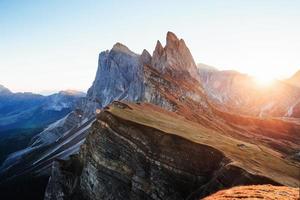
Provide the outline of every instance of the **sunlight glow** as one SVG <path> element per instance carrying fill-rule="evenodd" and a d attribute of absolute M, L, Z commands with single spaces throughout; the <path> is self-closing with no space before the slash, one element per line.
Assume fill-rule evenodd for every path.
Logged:
<path fill-rule="evenodd" d="M 256 84 L 260 86 L 265 87 L 272 85 L 276 78 L 271 76 L 266 75 L 262 76 L 263 75 L 258 75 L 253 77 Z"/>

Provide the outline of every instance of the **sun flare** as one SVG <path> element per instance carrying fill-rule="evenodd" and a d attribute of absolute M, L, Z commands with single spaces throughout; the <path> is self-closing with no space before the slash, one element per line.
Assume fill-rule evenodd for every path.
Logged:
<path fill-rule="evenodd" d="M 275 82 L 276 78 L 275 74 L 273 74 L 269 72 L 264 73 L 260 72 L 261 73 L 252 74 L 253 79 L 254 83 L 260 87 L 267 87 L 271 86 Z"/>
<path fill-rule="evenodd" d="M 275 78 L 271 76 L 254 76 L 254 80 L 256 84 L 260 86 L 264 86 L 264 87 L 272 85 L 272 84 L 275 80 Z"/>

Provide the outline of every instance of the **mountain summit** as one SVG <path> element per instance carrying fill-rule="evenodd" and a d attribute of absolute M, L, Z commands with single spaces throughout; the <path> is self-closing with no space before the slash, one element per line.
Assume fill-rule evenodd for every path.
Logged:
<path fill-rule="evenodd" d="M 197 71 L 197 67 L 191 54 L 183 39 L 178 39 L 176 35 L 172 32 L 168 32 L 167 34 L 165 47 L 164 48 L 158 40 L 153 54 L 152 62 L 152 66 L 156 68 L 159 72 L 164 73 L 169 73 L 173 75 L 179 76 L 186 75 L 187 72 L 194 78 L 198 81 Z"/>
<path fill-rule="evenodd" d="M 145 50 L 140 55 L 133 52 L 127 47 L 120 43 L 116 43 L 111 50 L 104 51 L 99 54 L 98 65 L 95 79 L 86 96 L 82 101 L 78 103 L 75 109 L 65 117 L 51 125 L 41 133 L 34 137 L 27 148 L 10 155 L 0 168 L 0 177 L 2 174 L 2 180 L 14 176 L 22 175 L 26 165 L 26 173 L 42 173 L 37 166 L 43 166 L 45 174 L 47 168 L 48 174 L 53 158 L 64 158 L 77 151 L 84 140 L 88 130 L 95 118 L 95 113 L 108 105 L 115 100 L 134 102 L 149 102 L 160 106 L 168 110 L 173 111 L 179 110 L 176 104 L 176 99 L 187 99 L 191 98 L 203 106 L 208 107 L 203 92 L 197 83 L 195 86 L 193 80 L 197 78 L 195 74 L 196 66 L 192 56 L 189 50 L 182 39 L 180 41 L 175 34 L 168 32 L 166 39 L 167 44 L 163 48 L 159 41 L 152 56 Z M 210 112 L 209 108 L 203 109 L 200 113 L 205 110 L 206 113 Z M 68 141 L 71 145 L 64 145 L 64 141 Z M 178 88 L 185 86 L 180 91 Z M 169 81 L 173 79 L 177 81 Z M 208 121 L 204 119 L 201 121 Z"/>

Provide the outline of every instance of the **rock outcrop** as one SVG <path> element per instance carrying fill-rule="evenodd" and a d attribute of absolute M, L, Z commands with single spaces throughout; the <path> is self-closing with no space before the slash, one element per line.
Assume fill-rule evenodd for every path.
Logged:
<path fill-rule="evenodd" d="M 171 32 L 167 33 L 166 45 L 164 48 L 158 40 L 154 51 L 152 60 L 151 65 L 162 74 L 167 73 L 177 77 L 181 76 L 185 76 L 189 77 L 190 76 L 197 80 L 198 80 L 197 69 L 196 65 L 192 56 L 183 39 L 179 40 L 175 34 Z M 189 73 L 189 75 L 186 74 Z"/>
<path fill-rule="evenodd" d="M 107 51 L 100 53 L 99 58 L 98 71 L 97 71 L 95 80 L 92 87 L 89 89 L 88 93 L 87 98 L 97 102 L 101 109 L 114 100 L 142 101 L 143 91 L 143 60 L 144 58 L 146 63 L 148 58 L 146 54 L 141 60 L 139 55 L 136 54 L 131 51 L 125 46 L 117 42 L 113 47 L 111 51 Z"/>

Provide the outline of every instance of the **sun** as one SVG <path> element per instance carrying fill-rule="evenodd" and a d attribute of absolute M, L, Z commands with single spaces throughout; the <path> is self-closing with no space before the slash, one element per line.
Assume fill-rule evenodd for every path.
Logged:
<path fill-rule="evenodd" d="M 257 75 L 253 76 L 254 80 L 256 84 L 262 87 L 266 87 L 272 85 L 274 83 L 275 79 L 275 78 L 269 75 L 263 74 L 265 75 Z"/>

